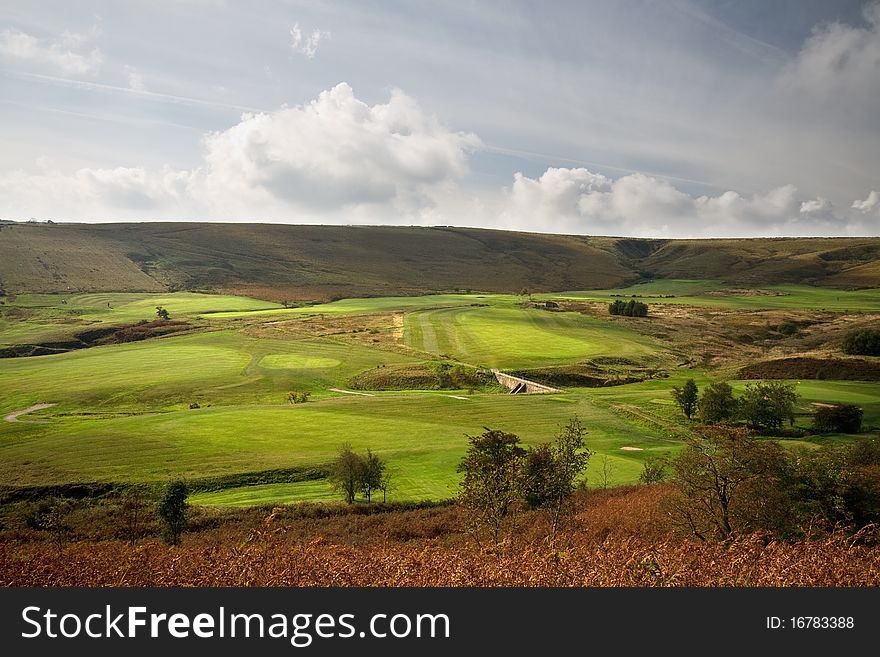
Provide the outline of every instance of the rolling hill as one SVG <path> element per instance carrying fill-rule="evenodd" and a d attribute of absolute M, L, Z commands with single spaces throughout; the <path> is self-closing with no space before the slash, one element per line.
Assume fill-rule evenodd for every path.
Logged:
<path fill-rule="evenodd" d="M 446 227 L 327 226 L 215 223 L 26 224 L 0 224 L 0 288 L 7 293 L 206 290 L 243 294 L 267 299 L 298 301 L 471 289 L 491 292 L 552 291 L 612 288 L 651 278 L 713 279 L 743 285 L 794 283 L 848 288 L 880 286 L 880 238 L 809 238 L 670 240 L 557 235 Z"/>

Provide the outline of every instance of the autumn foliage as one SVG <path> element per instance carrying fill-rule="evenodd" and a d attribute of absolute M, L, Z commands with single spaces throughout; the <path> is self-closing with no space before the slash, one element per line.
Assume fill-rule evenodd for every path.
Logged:
<path fill-rule="evenodd" d="M 758 533 L 733 538 L 727 542 L 704 542 L 668 532 L 662 502 L 671 490 L 664 484 L 578 493 L 576 514 L 567 531 L 550 541 L 546 513 L 525 512 L 500 544 L 481 549 L 462 531 L 464 510 L 450 506 L 377 513 L 356 505 L 339 505 L 338 512 L 301 507 L 286 507 L 198 517 L 180 546 L 167 546 L 153 538 L 130 544 L 125 539 L 81 539 L 66 544 L 60 552 L 52 541 L 34 533 L 8 531 L 0 535 L 0 585 L 12 586 L 651 586 L 880 586 L 880 553 L 870 527 L 855 536 L 833 533 L 817 540 L 779 541 Z"/>

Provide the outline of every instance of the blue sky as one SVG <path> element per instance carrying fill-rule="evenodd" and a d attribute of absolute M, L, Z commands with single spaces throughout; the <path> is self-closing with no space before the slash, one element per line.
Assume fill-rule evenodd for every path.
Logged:
<path fill-rule="evenodd" d="M 831 235 L 880 234 L 880 5 L 870 2 L 804 0 L 532 3 L 518 2 L 227 2 L 216 0 L 101 2 L 6 1 L 0 11 L 0 218 L 79 221 L 192 220 L 479 226 L 568 233 L 655 236 Z"/>

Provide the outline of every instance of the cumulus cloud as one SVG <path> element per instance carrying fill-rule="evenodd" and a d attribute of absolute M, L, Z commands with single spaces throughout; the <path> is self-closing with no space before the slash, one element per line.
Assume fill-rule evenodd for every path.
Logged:
<path fill-rule="evenodd" d="M 298 22 L 293 25 L 290 29 L 291 45 L 293 50 L 303 55 L 308 59 L 313 59 L 317 53 L 318 47 L 322 40 L 329 39 L 331 36 L 330 32 L 314 28 L 305 38 Z"/>
<path fill-rule="evenodd" d="M 858 27 L 836 22 L 830 24 L 817 26 L 796 57 L 785 69 L 781 77 L 781 83 L 785 87 L 808 94 L 813 101 L 826 101 L 845 107 L 855 106 L 869 112 L 880 104 L 880 1 L 866 6 L 863 11 L 866 27 Z"/>
<path fill-rule="evenodd" d="M 102 219 L 114 210 L 128 218 L 133 212 L 124 212 L 127 201 L 136 212 L 151 207 L 157 216 L 186 209 L 186 215 L 232 219 L 268 219 L 294 221 L 364 221 L 388 223 L 411 221 L 429 213 L 441 198 L 455 194 L 457 181 L 467 173 L 467 153 L 480 145 L 475 135 L 450 131 L 402 91 L 393 91 L 388 102 L 371 106 L 356 98 L 350 86 L 342 82 L 306 105 L 282 109 L 272 113 L 245 114 L 236 126 L 205 136 L 204 162 L 194 170 L 150 172 L 140 168 L 84 169 L 66 175 L 57 171 L 32 175 L 19 171 L 0 176 L 0 213 L 31 216 L 38 211 L 56 218 L 92 219 L 91 213 L 105 201 Z"/>
<path fill-rule="evenodd" d="M 872 190 L 865 200 L 855 200 L 851 207 L 863 213 L 867 213 L 880 206 L 880 193 L 874 190 Z"/>
<path fill-rule="evenodd" d="M 687 236 L 759 236 L 857 233 L 876 230 L 836 211 L 828 200 L 821 197 L 806 199 L 799 196 L 797 188 L 792 185 L 780 186 L 765 193 L 745 196 L 731 190 L 715 196 L 691 196 L 664 180 L 638 173 L 628 175 L 612 180 L 583 168 L 571 169 L 550 168 L 536 180 L 517 173 L 507 196 L 500 223 L 516 227 L 561 232 L 658 237 Z"/>
<path fill-rule="evenodd" d="M 66 31 L 56 38 L 41 39 L 19 30 L 6 28 L 0 32 L 0 53 L 9 58 L 48 67 L 68 75 L 86 75 L 95 73 L 99 70 L 103 57 L 99 47 L 90 48 L 89 44 L 100 34 L 100 28 L 96 25 L 87 33 L 75 33 Z"/>

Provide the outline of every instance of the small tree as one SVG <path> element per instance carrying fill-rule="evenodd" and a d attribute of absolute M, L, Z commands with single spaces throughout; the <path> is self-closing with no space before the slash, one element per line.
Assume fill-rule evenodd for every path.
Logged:
<path fill-rule="evenodd" d="M 522 492 L 522 469 L 521 464 L 526 452 L 519 444 L 518 436 L 498 430 L 485 428 L 485 432 L 477 436 L 468 436 L 470 447 L 458 467 L 458 471 L 464 474 L 458 498 L 459 502 L 474 513 L 475 519 L 489 528 L 493 538 L 497 544 L 503 524 L 513 513 Z"/>
<path fill-rule="evenodd" d="M 169 312 L 165 308 L 161 306 L 156 306 L 156 313 L 158 318 L 164 321 L 168 321 L 170 318 Z"/>
<path fill-rule="evenodd" d="M 860 407 L 850 404 L 844 404 L 819 408 L 815 414 L 813 420 L 814 427 L 817 431 L 824 432 L 851 433 L 857 433 L 861 430 L 863 411 Z"/>
<path fill-rule="evenodd" d="M 329 478 L 334 488 L 342 493 L 347 503 L 352 504 L 360 487 L 363 464 L 362 458 L 353 451 L 349 442 L 341 445 L 337 456 L 331 464 Z"/>
<path fill-rule="evenodd" d="M 706 387 L 697 404 L 697 409 L 701 420 L 707 423 L 717 423 L 729 420 L 735 415 L 737 408 L 737 402 L 733 395 L 732 387 L 725 382 L 715 382 Z"/>
<path fill-rule="evenodd" d="M 381 489 L 383 484 L 383 476 L 386 465 L 378 456 L 368 449 L 366 455 L 361 458 L 361 464 L 359 485 L 361 490 L 367 498 L 367 502 L 371 501 L 372 491 Z"/>
<path fill-rule="evenodd" d="M 547 511 L 551 522 L 552 532 L 555 536 L 564 518 L 572 515 L 574 511 L 573 496 L 576 480 L 587 467 L 591 453 L 584 445 L 586 431 L 578 418 L 574 417 L 557 432 L 554 443 L 540 445 L 529 450 L 524 462 L 524 496 L 527 503 L 531 508 L 541 508 Z"/>
<path fill-rule="evenodd" d="M 794 407 L 798 397 L 794 384 L 782 381 L 770 381 L 747 384 L 740 401 L 740 414 L 751 426 L 764 431 L 778 431 L 787 419 L 792 425 L 794 421 Z"/>
<path fill-rule="evenodd" d="M 186 527 L 188 506 L 187 501 L 189 490 L 187 483 L 180 478 L 167 483 L 163 494 L 157 505 L 157 514 L 160 521 L 162 538 L 168 545 L 178 545 Z"/>
<path fill-rule="evenodd" d="M 720 427 L 705 427 L 672 462 L 673 470 L 672 480 L 680 494 L 671 500 L 673 517 L 682 522 L 693 535 L 704 540 L 713 537 L 723 540 L 727 539 L 736 531 L 747 531 L 758 527 L 777 528 L 792 520 L 789 511 L 793 507 L 786 497 L 784 482 L 788 462 L 782 449 L 776 442 L 756 440 L 743 429 Z"/>
<path fill-rule="evenodd" d="M 688 379 L 684 384 L 682 388 L 674 387 L 671 392 L 673 398 L 681 409 L 687 419 L 691 419 L 697 408 L 698 396 L 698 387 L 693 379 Z"/>
<path fill-rule="evenodd" d="M 130 545 L 134 545 L 135 541 L 140 537 L 143 530 L 143 525 L 147 504 L 141 491 L 136 488 L 131 488 L 125 493 L 120 506 L 120 512 L 124 536 Z"/>

